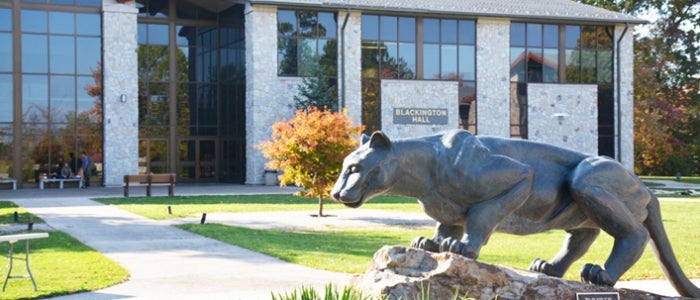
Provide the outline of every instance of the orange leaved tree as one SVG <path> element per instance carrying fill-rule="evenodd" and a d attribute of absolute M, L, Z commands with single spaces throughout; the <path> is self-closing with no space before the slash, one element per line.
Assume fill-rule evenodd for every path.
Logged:
<path fill-rule="evenodd" d="M 359 142 L 356 138 L 361 132 L 362 126 L 352 127 L 352 120 L 347 115 L 346 109 L 341 112 L 324 111 L 311 106 L 307 111 L 297 110 L 295 117 L 288 121 L 277 122 L 273 126 L 272 139 L 259 145 L 265 157 L 270 159 L 265 167 L 283 171 L 279 178 L 282 186 L 294 184 L 304 189 L 295 195 L 313 199 L 318 197 L 319 203 L 318 217 L 323 216 L 323 200 L 329 197 L 329 193 L 341 170 L 343 159 L 358 146 Z"/>

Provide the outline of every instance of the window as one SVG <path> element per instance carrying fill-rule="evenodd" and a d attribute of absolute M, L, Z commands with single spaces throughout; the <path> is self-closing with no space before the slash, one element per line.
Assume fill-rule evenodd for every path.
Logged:
<path fill-rule="evenodd" d="M 62 5 L 79 6 L 100 7 L 101 5 L 101 1 L 99 0 L 44 0 L 21 0 L 22 2 L 37 3 L 45 3 Z"/>
<path fill-rule="evenodd" d="M 102 53 L 100 1 L 92 0 L 48 0 L 34 1 L 22 0 L 23 6 L 14 8 L 0 8 L 0 67 L 0 107 L 4 108 L 0 114 L 0 137 L 10 148 L 12 132 L 22 134 L 22 155 L 13 154 L 16 158 L 0 157 L 0 174 L 12 174 L 26 183 L 37 182 L 40 173 L 52 174 L 62 162 L 67 162 L 70 158 L 69 154 L 84 150 L 91 154 L 102 152 L 102 110 L 101 87 Z M 12 170 L 1 167 L 12 165 L 11 161 L 36 167 L 28 169 Z M 101 164 L 101 158 L 92 156 L 97 167 Z M 14 69 L 13 57 L 18 59 L 19 67 Z M 96 181 L 100 181 L 101 173 L 95 173 Z M 13 128 L 14 123 L 19 123 L 22 129 Z M 60 9 L 44 4 L 62 5 Z M 12 28 L 13 21 L 20 25 Z"/>
<path fill-rule="evenodd" d="M 84 87 L 95 85 L 93 74 L 100 69 L 101 59 L 100 18 L 99 14 L 48 11 L 42 10 L 21 10 L 21 21 L 22 64 L 24 98 L 22 111 L 30 122 L 48 122 L 55 125 L 85 119 L 79 116 L 91 114 L 95 106 L 95 96 L 87 93 Z"/>
<path fill-rule="evenodd" d="M 417 36 L 416 29 L 417 20 L 413 17 L 383 16 L 374 15 L 362 15 L 362 47 L 361 51 L 362 75 L 362 122 L 365 126 L 365 134 L 381 129 L 381 121 L 380 78 L 389 79 L 417 79 Z"/>
<path fill-rule="evenodd" d="M 413 79 L 460 80 L 475 81 L 476 77 L 475 49 L 476 39 L 475 20 L 467 20 L 402 17 L 392 16 L 362 15 L 362 62 L 363 78 Z M 418 55 L 422 57 L 422 63 L 417 59 Z M 418 32 L 423 32 L 420 40 Z"/>
<path fill-rule="evenodd" d="M 558 25 L 545 24 L 519 23 L 511 23 L 511 81 L 520 82 L 543 82 L 554 83 L 558 82 L 559 66 L 558 62 L 559 32 Z"/>
<path fill-rule="evenodd" d="M 0 143 L 4 142 L 2 130 L 5 126 L 9 126 L 13 119 L 12 112 L 13 103 L 12 66 L 13 56 L 12 37 L 12 11 L 8 8 L 0 8 L 0 45 L 5 45 L 0 48 L 0 105 L 3 109 L 0 110 Z M 1 155 L 0 157 L 0 163 L 4 159 Z M 1 170 L 0 173 L 6 173 Z M 8 124 L 1 124 L 6 122 Z"/>
<path fill-rule="evenodd" d="M 371 15 L 363 15 L 362 20 L 362 55 L 363 77 L 380 78 L 409 79 L 416 79 L 417 74 L 416 61 L 416 19 L 412 17 L 382 16 Z"/>
<path fill-rule="evenodd" d="M 510 38 L 511 82 L 517 82 L 532 83 L 536 82 L 553 83 L 587 83 L 591 84 L 612 82 L 612 27 L 606 26 L 590 26 L 545 24 L 512 22 L 510 28 Z"/>
<path fill-rule="evenodd" d="M 475 21 L 471 20 L 437 19 L 427 18 L 423 20 L 423 79 L 458 80 L 475 80 Z"/>
<path fill-rule="evenodd" d="M 278 76 L 309 76 L 313 71 L 311 67 L 319 64 L 323 67 L 325 75 L 332 77 L 337 77 L 337 23 L 335 13 L 325 12 L 294 10 L 278 10 Z"/>

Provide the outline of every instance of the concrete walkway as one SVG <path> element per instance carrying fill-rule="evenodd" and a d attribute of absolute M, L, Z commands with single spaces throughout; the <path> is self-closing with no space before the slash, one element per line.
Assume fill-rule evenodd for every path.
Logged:
<path fill-rule="evenodd" d="M 278 293 L 295 290 L 303 285 L 321 289 L 328 283 L 343 284 L 347 278 L 346 274 L 322 271 L 284 262 L 284 261 L 184 231 L 163 222 L 148 219 L 89 199 L 95 197 L 121 196 L 121 188 L 93 188 L 86 190 L 71 189 L 59 190 L 19 190 L 15 192 L 0 191 L 0 199 L 9 199 L 45 220 L 51 229 L 63 231 L 67 233 L 128 269 L 131 275 L 127 282 L 95 292 L 60 297 L 56 299 L 270 299 L 271 292 Z M 176 195 L 275 193 L 292 193 L 291 189 L 273 188 L 258 186 L 216 185 L 177 185 Z M 131 195 L 146 194 L 138 189 Z M 161 193 L 166 193 L 163 187 Z"/>
<path fill-rule="evenodd" d="M 97 188 L 83 190 L 73 188 L 40 190 L 34 189 L 21 189 L 16 191 L 0 190 L 0 200 L 11 200 L 45 220 L 49 228 L 65 232 L 117 262 L 129 270 L 131 276 L 127 282 L 98 291 L 55 298 L 58 299 L 270 299 L 271 293 L 289 292 L 302 286 L 313 286 L 320 290 L 328 283 L 342 285 L 347 279 L 347 274 L 315 270 L 286 262 L 264 255 L 184 231 L 169 225 L 186 222 L 198 222 L 200 219 L 154 221 L 89 199 L 97 197 L 122 197 L 122 188 Z M 332 218 L 308 218 L 309 212 L 265 213 L 232 214 L 228 213 L 213 213 L 207 215 L 207 222 L 259 228 L 315 228 L 331 226 L 352 226 L 356 227 L 388 225 L 434 226 L 434 222 L 423 214 L 397 214 L 390 212 L 366 209 L 326 211 L 336 216 Z M 288 194 L 294 192 L 294 188 L 285 188 L 247 185 L 207 184 L 190 185 L 181 184 L 176 187 L 176 195 L 272 194 L 277 193 Z M 621 282 L 617 286 L 639 289 L 670 296 L 677 295 L 665 280 Z M 154 196 L 166 195 L 166 188 L 155 188 Z M 136 188 L 131 195 L 145 195 L 145 188 Z"/>

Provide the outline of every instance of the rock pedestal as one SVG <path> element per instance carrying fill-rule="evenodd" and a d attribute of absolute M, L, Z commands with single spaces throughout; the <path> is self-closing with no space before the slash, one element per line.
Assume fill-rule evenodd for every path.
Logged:
<path fill-rule="evenodd" d="M 457 254 L 428 252 L 423 250 L 398 246 L 385 246 L 375 253 L 373 265 L 365 274 L 358 275 L 351 279 L 350 284 L 365 294 L 378 299 L 425 299 L 420 296 L 428 294 L 431 299 L 460 299 L 464 298 L 486 299 L 577 299 L 577 293 L 618 293 L 618 298 L 592 298 L 588 299 L 682 299 L 657 295 L 642 291 L 612 288 L 564 280 L 538 273 L 481 263 Z"/>

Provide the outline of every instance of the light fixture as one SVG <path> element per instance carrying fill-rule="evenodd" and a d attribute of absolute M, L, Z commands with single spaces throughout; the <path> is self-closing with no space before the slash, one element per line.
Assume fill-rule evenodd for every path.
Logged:
<path fill-rule="evenodd" d="M 121 94 L 119 97 L 119 101 L 123 103 L 126 103 L 127 101 L 127 95 L 125 94 Z"/>
<path fill-rule="evenodd" d="M 561 120 L 565 119 L 569 117 L 569 114 L 563 113 L 553 113 L 551 117 L 556 119 Z"/>

